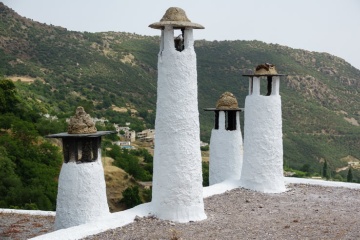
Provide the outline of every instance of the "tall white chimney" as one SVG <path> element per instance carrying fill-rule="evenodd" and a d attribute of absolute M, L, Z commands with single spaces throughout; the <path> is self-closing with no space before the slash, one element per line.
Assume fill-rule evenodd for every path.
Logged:
<path fill-rule="evenodd" d="M 149 27 L 161 30 L 161 38 L 160 51 L 158 55 L 158 74 L 156 119 L 155 123 L 156 135 L 155 141 L 152 198 L 152 203 L 154 214 L 161 219 L 183 222 L 202 220 L 206 218 L 203 201 L 202 175 L 199 122 L 197 85 L 196 55 L 194 50 L 193 29 L 204 29 L 200 24 L 192 23 L 181 8 L 170 7 L 160 21 L 150 25 Z M 174 36 L 174 30 L 179 30 L 179 33 Z"/>

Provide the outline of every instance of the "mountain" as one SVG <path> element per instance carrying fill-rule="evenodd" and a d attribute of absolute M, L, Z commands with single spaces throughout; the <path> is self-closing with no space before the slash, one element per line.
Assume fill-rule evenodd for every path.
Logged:
<path fill-rule="evenodd" d="M 36 105 L 44 113 L 64 118 L 72 114 L 77 105 L 82 105 L 92 116 L 105 117 L 116 123 L 131 122 L 133 129 L 153 127 L 156 107 L 157 57 L 160 38 L 122 32 L 108 32 L 94 33 L 69 31 L 65 28 L 39 23 L 21 16 L 0 2 L 0 74 L 15 81 L 20 93 L 28 100 L 29 105 Z M 267 62 L 275 64 L 279 73 L 287 74 L 281 81 L 280 89 L 283 105 L 284 167 L 320 174 L 325 160 L 331 170 L 332 179 L 345 179 L 349 162 L 353 163 L 355 180 L 360 181 L 360 172 L 357 168 L 360 160 L 360 107 L 360 71 L 342 59 L 326 53 L 319 53 L 256 41 L 211 41 L 201 40 L 195 42 L 198 64 L 199 109 L 200 115 L 202 140 L 209 141 L 210 133 L 213 123 L 213 115 L 202 110 L 207 107 L 214 107 L 221 94 L 226 91 L 233 92 L 242 108 L 248 89 L 248 79 L 241 74 L 250 72 L 259 64 Z M 129 111 L 121 114 L 115 110 L 123 107 Z"/>

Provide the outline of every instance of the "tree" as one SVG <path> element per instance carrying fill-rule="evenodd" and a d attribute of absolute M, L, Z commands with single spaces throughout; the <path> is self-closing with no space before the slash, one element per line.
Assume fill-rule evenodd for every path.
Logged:
<path fill-rule="evenodd" d="M 209 186 L 209 163 L 207 162 L 202 162 L 202 170 L 203 184 L 204 188 L 206 186 Z"/>
<path fill-rule="evenodd" d="M 16 165 L 8 158 L 8 155 L 5 148 L 0 146 L 0 170 L 1 168 L 0 175 L 0 207 L 4 208 L 14 204 L 14 200 L 10 197 L 16 195 L 16 192 L 20 190 L 22 185 L 21 184 L 20 178 L 15 174 L 15 169 Z"/>
<path fill-rule="evenodd" d="M 323 177 L 327 179 L 329 179 L 329 174 L 327 161 L 325 160 L 323 167 L 322 176 Z"/>
<path fill-rule="evenodd" d="M 122 192 L 123 197 L 120 202 L 121 202 L 125 204 L 127 208 L 131 208 L 138 205 L 142 203 L 142 202 L 139 195 L 139 190 L 138 186 L 133 186 L 135 187 L 129 187 Z"/>
<path fill-rule="evenodd" d="M 350 166 L 348 171 L 347 178 L 347 182 L 352 182 L 353 180 L 352 167 Z"/>
<path fill-rule="evenodd" d="M 303 165 L 300 170 L 304 172 L 309 173 L 310 172 L 310 168 L 311 168 L 310 164 L 307 163 Z"/>
<path fill-rule="evenodd" d="M 9 80 L 0 78 L 0 113 L 12 112 L 16 111 L 15 107 L 19 102 L 19 100 L 16 94 L 16 91 L 15 86 L 13 82 Z"/>
<path fill-rule="evenodd" d="M 202 146 L 200 147 L 201 151 L 209 151 L 209 145 L 205 145 L 207 146 Z"/>

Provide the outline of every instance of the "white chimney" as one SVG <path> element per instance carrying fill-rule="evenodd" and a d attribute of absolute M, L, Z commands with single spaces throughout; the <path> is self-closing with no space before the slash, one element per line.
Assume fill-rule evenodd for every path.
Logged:
<path fill-rule="evenodd" d="M 243 145 L 240 124 L 240 112 L 244 110 L 238 107 L 238 103 L 234 95 L 229 92 L 225 92 L 221 96 L 217 103 L 216 108 L 207 108 L 206 111 L 214 111 L 215 115 L 215 125 L 211 132 L 210 147 L 209 170 L 209 184 L 211 185 L 222 182 L 227 179 L 239 179 L 241 172 L 243 157 Z"/>
<path fill-rule="evenodd" d="M 206 218 L 203 201 L 202 172 L 200 144 L 199 115 L 198 110 L 196 56 L 194 49 L 193 30 L 205 28 L 198 24 L 190 22 L 183 9 L 170 7 L 160 21 L 149 26 L 149 27 L 161 30 L 161 38 L 160 51 L 158 55 L 158 74 L 156 119 L 155 123 L 156 135 L 155 141 L 152 198 L 153 214 L 162 219 L 180 222 L 198 221 Z M 174 36 L 174 30 L 180 30 L 180 36 Z"/>
<path fill-rule="evenodd" d="M 251 75 L 244 75 L 250 77 L 249 86 L 249 94 L 246 98 L 245 102 L 244 133 L 244 155 L 242 171 L 240 181 L 242 187 L 261 192 L 268 193 L 277 193 L 286 191 L 283 175 L 283 152 L 282 129 L 281 102 L 281 98 L 279 94 L 279 82 L 281 74 L 277 74 L 274 65 L 268 64 L 261 64 L 256 69 L 255 74 Z M 261 79 L 267 80 L 267 92 L 263 95 L 260 94 L 260 83 Z"/>
<path fill-rule="evenodd" d="M 92 120 L 82 107 L 78 107 L 76 111 L 76 115 L 70 119 L 69 132 L 49 135 L 49 138 L 62 138 L 64 160 L 59 177 L 56 212 L 55 225 L 56 230 L 75 226 L 93 221 L 110 214 L 107 200 L 103 166 L 101 160 L 101 136 L 116 132 L 114 131 L 97 131 Z"/>

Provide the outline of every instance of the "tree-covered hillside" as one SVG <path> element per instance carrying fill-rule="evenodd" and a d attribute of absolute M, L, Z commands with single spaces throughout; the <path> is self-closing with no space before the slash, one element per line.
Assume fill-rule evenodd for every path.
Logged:
<path fill-rule="evenodd" d="M 133 130 L 153 126 L 156 107 L 157 55 L 159 48 L 159 38 L 119 32 L 90 33 L 69 31 L 65 28 L 46 25 L 22 17 L 0 3 L 0 73 L 8 78 L 24 81 L 15 83 L 20 93 L 29 103 L 37 103 L 38 111 L 63 118 L 71 114 L 76 106 L 81 105 L 93 116 L 104 117 L 118 123 L 131 122 Z M 281 80 L 280 90 L 283 104 L 284 163 L 288 167 L 313 173 L 320 173 L 325 159 L 333 177 L 346 178 L 347 169 L 337 172 L 335 170 L 348 166 L 348 162 L 358 163 L 360 159 L 360 116 L 359 103 L 360 71 L 338 57 L 325 53 L 319 53 L 256 41 L 208 41 L 202 40 L 195 42 L 198 64 L 199 105 L 202 140 L 208 141 L 213 122 L 213 115 L 201 109 L 208 107 L 214 107 L 217 100 L 224 91 L 231 91 L 237 98 L 241 108 L 248 91 L 248 79 L 241 75 L 250 72 L 259 64 L 267 62 L 275 64 L 279 73 L 289 74 Z M 354 180 L 360 181 L 359 169 L 354 165 Z M 116 111 L 121 108 L 128 112 Z"/>
<path fill-rule="evenodd" d="M 42 135 L 49 133 L 48 130 L 53 131 L 63 130 L 64 125 L 55 120 L 52 121 L 44 119 L 38 114 L 38 110 L 28 106 L 25 101 L 17 92 L 13 82 L 0 76 L 0 183 L 0 208 L 8 207 L 17 208 L 34 209 L 55 210 L 55 206 L 57 189 L 57 179 L 59 174 L 62 161 L 59 148 L 43 139 Z"/>

